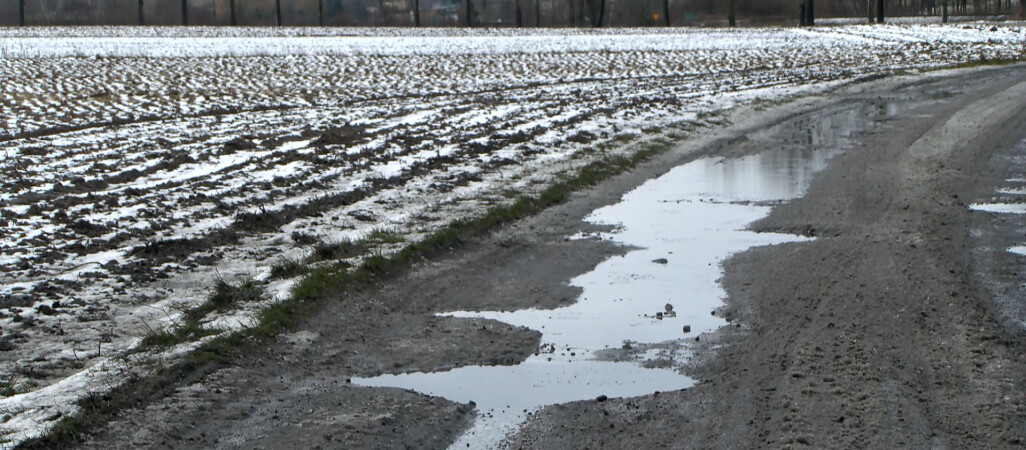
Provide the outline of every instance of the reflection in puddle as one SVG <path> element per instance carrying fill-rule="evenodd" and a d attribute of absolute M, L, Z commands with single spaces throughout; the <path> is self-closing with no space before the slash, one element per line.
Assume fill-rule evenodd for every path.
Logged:
<path fill-rule="evenodd" d="M 991 204 L 976 203 L 969 206 L 971 210 L 995 213 L 1026 214 L 1026 204 L 995 203 Z"/>
<path fill-rule="evenodd" d="M 1014 195 L 1026 195 L 1026 187 L 1019 187 L 1015 188 L 1003 188 L 996 191 L 1001 194 Z"/>
<path fill-rule="evenodd" d="M 857 128 L 849 123 L 866 115 L 856 108 L 834 116 L 824 116 L 818 124 L 803 124 L 818 130 L 814 144 L 831 145 L 814 151 L 804 142 L 737 159 L 707 158 L 683 165 L 625 195 L 620 203 L 595 210 L 586 220 L 590 222 L 617 225 L 617 230 L 599 236 L 639 249 L 603 262 L 592 271 L 570 281 L 584 290 L 575 304 L 553 310 L 528 309 L 510 312 L 452 312 L 450 316 L 487 318 L 540 330 L 543 334 L 540 352 L 517 366 L 465 367 L 439 373 L 416 373 L 352 379 L 358 385 L 405 388 L 462 402 L 475 402 L 479 413 L 473 425 L 451 448 L 493 448 L 525 419 L 528 412 L 544 406 L 605 396 L 625 397 L 686 388 L 694 381 L 679 373 L 684 341 L 723 326 L 725 322 L 709 313 L 723 304 L 724 292 L 717 282 L 721 275 L 720 262 L 729 255 L 751 247 L 803 240 L 798 236 L 743 231 L 748 224 L 767 215 L 770 208 L 763 205 L 800 196 L 815 173 L 825 167 L 828 159 L 840 151 L 842 142 Z"/>

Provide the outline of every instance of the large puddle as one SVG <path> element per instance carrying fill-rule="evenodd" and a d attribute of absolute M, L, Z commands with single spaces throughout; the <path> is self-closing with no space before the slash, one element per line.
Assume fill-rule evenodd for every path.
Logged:
<path fill-rule="evenodd" d="M 722 327 L 726 322 L 709 313 L 723 304 L 724 293 L 717 281 L 721 274 L 720 262 L 731 254 L 753 247 L 804 239 L 794 235 L 744 232 L 747 225 L 769 213 L 768 204 L 800 196 L 814 174 L 825 166 L 828 159 L 841 150 L 840 143 L 854 128 L 846 126 L 844 136 L 821 136 L 835 129 L 822 121 L 815 140 L 735 159 L 705 158 L 680 166 L 626 194 L 620 203 L 595 210 L 586 220 L 617 227 L 612 232 L 575 238 L 610 239 L 637 250 L 604 261 L 593 270 L 570 281 L 584 290 L 575 304 L 554 310 L 531 309 L 509 312 L 451 312 L 450 316 L 487 318 L 542 331 L 542 345 L 538 353 L 517 366 L 464 367 L 444 372 L 404 374 L 352 379 L 356 385 L 404 388 L 457 401 L 475 403 L 479 414 L 473 425 L 451 448 L 494 448 L 535 409 L 548 405 L 588 399 L 635 396 L 690 387 L 694 381 L 679 372 L 687 351 L 686 343 L 698 335 Z"/>

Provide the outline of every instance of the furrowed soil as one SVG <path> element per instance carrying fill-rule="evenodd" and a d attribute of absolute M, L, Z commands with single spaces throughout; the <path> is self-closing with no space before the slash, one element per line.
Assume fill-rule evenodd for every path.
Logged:
<path fill-rule="evenodd" d="M 872 106 L 889 112 L 866 119 L 872 124 L 853 135 L 855 146 L 837 157 L 813 181 L 804 197 L 778 206 L 752 229 L 810 234 L 815 240 L 750 249 L 724 262 L 725 305 L 715 312 L 730 323 L 715 334 L 700 336 L 695 360 L 684 370 L 700 382 L 682 391 L 552 406 L 532 414 L 527 424 L 504 444 L 510 448 L 928 448 L 1016 448 L 1026 444 L 1026 335 L 1023 331 L 1023 258 L 1004 250 L 1023 241 L 1023 216 L 970 211 L 969 204 L 992 201 L 997 190 L 1022 174 L 1026 158 L 1026 68 L 1022 65 L 880 80 L 846 86 L 830 94 L 765 108 L 734 111 L 731 125 L 708 132 L 643 165 L 538 215 L 469 241 L 444 256 L 423 260 L 406 272 L 330 303 L 317 317 L 264 346 L 232 356 L 232 365 L 201 370 L 172 386 L 167 395 L 150 396 L 86 438 L 82 448 L 445 448 L 473 421 L 475 407 L 398 389 L 354 387 L 348 377 L 444 369 L 473 364 L 513 364 L 538 350 L 540 333 L 488 320 L 435 317 L 434 313 L 456 310 L 553 308 L 575 301 L 577 293 L 566 281 L 625 249 L 597 240 L 569 240 L 565 237 L 593 229 L 582 219 L 595 208 L 618 201 L 622 194 L 678 165 L 704 155 L 740 156 L 760 152 L 797 138 L 825 111 Z"/>

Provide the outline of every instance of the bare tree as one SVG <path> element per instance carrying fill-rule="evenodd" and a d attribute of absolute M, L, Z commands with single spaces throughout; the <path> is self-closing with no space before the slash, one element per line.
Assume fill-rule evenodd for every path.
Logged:
<path fill-rule="evenodd" d="M 189 24 L 188 21 L 188 0 L 181 0 L 182 23 L 182 25 L 186 26 Z"/>
<path fill-rule="evenodd" d="M 540 0 L 535 0 L 535 27 L 540 27 Z"/>
<path fill-rule="evenodd" d="M 942 0 L 942 23 L 948 23 L 949 19 L 948 10 L 948 0 Z"/>
<path fill-rule="evenodd" d="M 731 27 L 736 27 L 736 0 L 730 0 L 728 6 L 728 25 Z M 803 17 L 803 25 L 804 23 L 804 15 Z"/>
<path fill-rule="evenodd" d="M 236 8 L 235 1 L 237 0 L 230 0 L 229 4 L 230 10 L 230 25 L 232 26 L 236 26 L 237 24 Z"/>
<path fill-rule="evenodd" d="M 466 14 L 466 27 L 473 27 L 473 18 L 474 12 L 472 0 L 466 0 L 465 4 Z"/>
<path fill-rule="evenodd" d="M 413 5 L 413 9 L 414 23 L 416 27 L 421 27 L 420 8 L 420 0 L 414 0 Z M 518 9 L 519 7 L 519 0 L 518 2 Z"/>
<path fill-rule="evenodd" d="M 19 21 L 19 25 L 21 26 L 25 26 L 25 3 L 24 5 L 25 0 L 19 0 L 18 7 Z"/>
<path fill-rule="evenodd" d="M 664 25 L 668 27 L 671 26 L 670 18 L 669 13 L 669 0 L 663 0 L 662 4 L 663 8 L 664 20 Z M 731 0 L 734 1 L 736 0 Z"/>
<path fill-rule="evenodd" d="M 815 25 L 814 0 L 806 0 L 806 6 L 805 10 L 806 14 L 806 25 L 811 26 Z"/>
<path fill-rule="evenodd" d="M 282 26 L 282 17 L 281 0 L 275 0 L 276 16 L 276 22 L 277 26 Z"/>
<path fill-rule="evenodd" d="M 605 17 L 604 15 L 606 7 L 606 0 L 599 0 L 597 10 L 597 15 L 596 13 L 597 18 L 594 26 L 598 28 L 603 26 L 603 22 Z"/>
<path fill-rule="evenodd" d="M 138 3 L 138 24 L 141 25 L 145 25 L 144 9 L 144 3 L 143 5 L 144 0 L 139 0 Z"/>
<path fill-rule="evenodd" d="M 876 10 L 877 14 L 877 23 L 881 24 L 885 23 L 885 0 L 877 0 L 877 6 Z"/>
<path fill-rule="evenodd" d="M 522 14 L 521 4 L 521 0 L 515 0 L 515 25 L 519 28 L 523 27 Z"/>

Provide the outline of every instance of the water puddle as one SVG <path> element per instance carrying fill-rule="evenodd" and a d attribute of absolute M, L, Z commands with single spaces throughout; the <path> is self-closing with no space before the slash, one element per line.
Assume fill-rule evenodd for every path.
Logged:
<path fill-rule="evenodd" d="M 416 373 L 352 379 L 358 385 L 404 388 L 461 402 L 475 402 L 479 414 L 473 425 L 451 448 L 494 448 L 533 411 L 547 405 L 606 397 L 629 397 L 690 387 L 694 381 L 679 372 L 687 353 L 686 343 L 702 333 L 713 331 L 726 323 L 709 313 L 723 304 L 724 293 L 717 281 L 721 275 L 720 264 L 729 255 L 752 247 L 804 240 L 794 235 L 747 232 L 745 226 L 769 213 L 770 204 L 800 196 L 815 173 L 825 167 L 828 159 L 842 150 L 840 144 L 854 129 L 846 126 L 847 133 L 820 140 L 814 148 L 808 144 L 771 146 L 779 149 L 739 158 L 706 158 L 682 165 L 626 194 L 620 203 L 595 210 L 587 219 L 591 223 L 616 225 L 615 231 L 577 238 L 606 238 L 638 250 L 603 261 L 593 271 L 574 278 L 570 284 L 584 289 L 576 304 L 552 310 L 529 309 L 516 311 L 454 312 L 445 315 L 492 319 L 541 331 L 543 335 L 539 352 L 517 366 L 465 367 L 437 373 Z M 804 124 L 826 132 L 834 130 L 827 118 L 817 124 Z"/>
<path fill-rule="evenodd" d="M 998 203 L 975 203 L 970 205 L 970 209 L 976 211 L 1010 214 L 1026 214 L 1026 204 Z"/>

